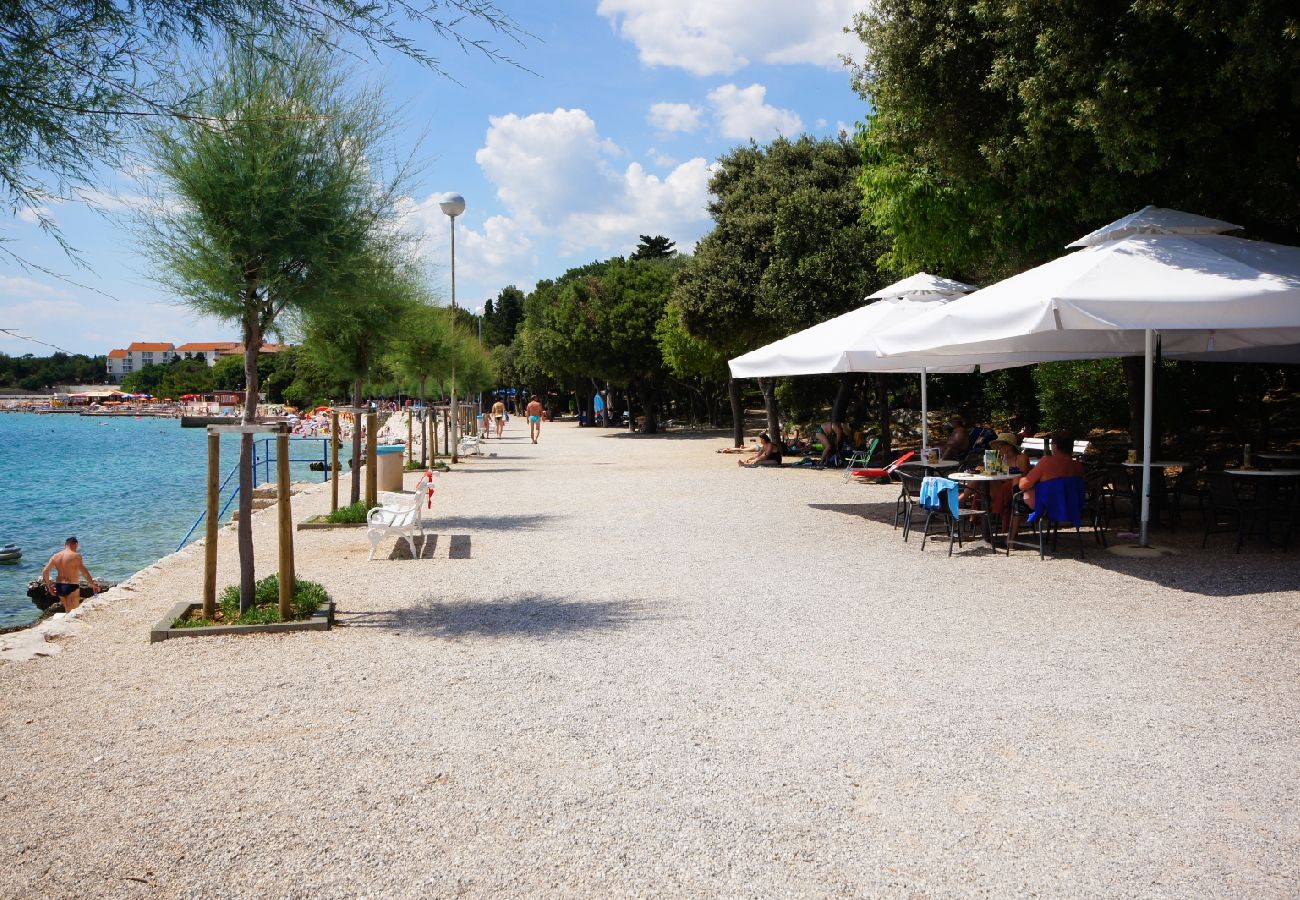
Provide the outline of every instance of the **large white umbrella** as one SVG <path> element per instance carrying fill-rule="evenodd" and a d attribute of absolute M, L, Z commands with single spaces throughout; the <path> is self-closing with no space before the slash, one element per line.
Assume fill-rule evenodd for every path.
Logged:
<path fill-rule="evenodd" d="M 1153 345 L 1158 332 L 1164 355 L 1174 358 L 1294 362 L 1300 342 L 1300 249 L 1222 235 L 1237 225 L 1150 206 L 1074 242 L 1083 249 L 1012 277 L 876 334 L 877 345 L 885 358 L 919 353 L 970 363 L 1010 365 L 1054 359 L 1094 358 L 1143 354 L 1146 359 L 1146 402 L 1144 416 L 1142 543 L 1147 544 L 1150 484 Z"/>
<path fill-rule="evenodd" d="M 735 358 L 728 363 L 733 377 L 770 377 L 861 372 L 921 373 L 922 447 L 928 446 L 927 421 L 928 412 L 926 372 L 971 372 L 975 367 L 950 358 L 930 358 L 921 353 L 888 359 L 880 356 L 873 336 L 878 332 L 928 312 L 971 290 L 972 286 L 924 273 L 917 273 L 867 296 L 868 304 Z"/>

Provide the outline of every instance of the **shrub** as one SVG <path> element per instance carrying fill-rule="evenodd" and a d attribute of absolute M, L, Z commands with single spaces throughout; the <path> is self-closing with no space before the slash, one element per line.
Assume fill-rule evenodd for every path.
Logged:
<path fill-rule="evenodd" d="M 370 507 L 363 500 L 356 503 L 340 507 L 326 516 L 326 521 L 338 524 L 365 524 Z"/>
<path fill-rule="evenodd" d="M 278 576 L 273 574 L 257 582 L 255 586 L 255 603 L 242 617 L 239 608 L 239 585 L 229 585 L 222 592 L 219 598 L 222 624 L 267 624 L 280 622 Z M 319 607 L 329 602 L 329 595 L 319 583 L 295 578 L 291 607 L 291 620 L 297 621 L 309 618 Z M 198 617 L 197 611 L 195 617 L 178 619 L 172 627 L 200 627 L 216 623 Z"/>

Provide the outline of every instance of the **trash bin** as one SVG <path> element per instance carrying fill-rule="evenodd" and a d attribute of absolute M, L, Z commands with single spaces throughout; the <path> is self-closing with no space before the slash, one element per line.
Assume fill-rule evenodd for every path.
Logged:
<path fill-rule="evenodd" d="M 376 448 L 377 461 L 376 476 L 377 491 L 399 491 L 403 490 L 404 445 L 381 445 Z"/>

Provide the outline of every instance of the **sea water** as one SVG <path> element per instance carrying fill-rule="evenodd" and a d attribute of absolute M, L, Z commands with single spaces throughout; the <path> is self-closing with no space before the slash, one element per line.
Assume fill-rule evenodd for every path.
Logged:
<path fill-rule="evenodd" d="M 206 505 L 207 445 L 205 428 L 181 428 L 178 419 L 0 413 L 0 545 L 14 543 L 23 549 L 20 563 L 0 563 L 0 627 L 24 624 L 40 615 L 26 594 L 29 581 L 39 578 L 45 564 L 71 534 L 77 536 L 88 569 L 97 580 L 120 581 L 174 550 Z M 221 467 L 223 479 L 238 461 L 238 435 L 222 436 Z M 316 440 L 292 440 L 291 458 L 321 459 L 322 443 Z M 292 480 L 322 480 L 323 473 L 310 471 L 309 461 L 291 464 Z M 222 493 L 223 504 L 238 480 L 235 475 Z M 202 526 L 193 537 L 203 537 Z"/>

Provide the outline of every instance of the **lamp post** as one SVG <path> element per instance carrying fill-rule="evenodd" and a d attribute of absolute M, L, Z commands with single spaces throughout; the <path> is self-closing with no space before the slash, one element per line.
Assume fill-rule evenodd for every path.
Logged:
<path fill-rule="evenodd" d="M 451 218 L 451 307 L 453 311 L 452 325 L 454 332 L 456 301 L 455 262 L 455 218 L 465 211 L 466 206 L 464 198 L 460 194 L 450 193 L 445 195 L 439 204 L 441 211 Z M 458 414 L 455 377 L 454 349 L 451 373 L 450 409 L 449 414 L 451 422 L 451 451 L 453 464 L 458 463 Z"/>

